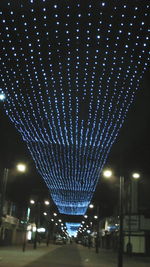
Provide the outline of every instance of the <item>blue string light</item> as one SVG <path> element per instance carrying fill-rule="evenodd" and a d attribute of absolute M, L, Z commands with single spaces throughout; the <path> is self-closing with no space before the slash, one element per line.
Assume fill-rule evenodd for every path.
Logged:
<path fill-rule="evenodd" d="M 79 223 L 74 223 L 66 222 L 65 225 L 66 223 L 67 231 L 70 237 L 74 236 L 75 237 L 76 237 L 78 230 L 81 224 Z"/>
<path fill-rule="evenodd" d="M 102 169 L 107 159 L 110 150 L 123 124 L 130 107 L 140 86 L 140 82 L 148 67 L 149 59 L 148 43 L 149 39 L 148 18 L 149 6 L 148 1 L 143 0 L 142 3 L 134 0 L 130 3 L 126 1 L 96 1 L 87 0 L 84 6 L 81 0 L 73 1 L 24 0 L 20 2 L 4 0 L 0 11 L 1 35 L 1 66 L 0 99 L 4 101 L 4 106 L 6 113 L 20 133 L 26 143 L 36 165 L 38 171 L 45 181 L 53 199 L 61 213 L 76 215 L 84 215 L 94 193 Z"/>

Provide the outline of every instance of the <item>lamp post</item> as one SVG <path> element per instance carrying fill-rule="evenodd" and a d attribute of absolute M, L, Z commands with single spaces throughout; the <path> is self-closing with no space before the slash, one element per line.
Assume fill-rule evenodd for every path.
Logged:
<path fill-rule="evenodd" d="M 132 230 L 131 225 L 132 208 L 132 190 L 133 180 L 136 181 L 138 181 L 140 178 L 140 174 L 138 173 L 133 173 L 132 176 L 132 180 L 130 180 L 129 185 L 129 203 L 128 218 L 129 216 L 128 225 L 128 236 L 127 251 L 127 252 L 130 257 L 132 254 L 132 250 L 131 235 Z"/>
<path fill-rule="evenodd" d="M 97 211 L 96 209 L 97 215 L 94 215 L 94 219 L 98 220 L 97 221 L 96 228 L 97 235 L 96 233 L 95 246 L 95 252 L 98 253 L 99 253 L 100 239 L 100 231 L 99 233 L 100 223 L 99 219 L 100 217 L 100 208 L 98 204 L 97 207 Z M 91 203 L 89 206 L 90 209 L 93 209 L 94 207 L 93 203 L 92 205 Z"/>
<path fill-rule="evenodd" d="M 122 267 L 123 265 L 123 214 L 124 206 L 123 208 L 124 194 L 124 177 L 122 176 L 120 176 L 119 191 L 119 236 L 118 257 L 118 267 Z"/>
<path fill-rule="evenodd" d="M 48 207 L 50 204 L 51 203 L 47 200 L 44 201 L 31 199 L 30 202 L 30 204 L 35 205 L 36 211 L 35 218 L 35 222 L 36 228 L 34 240 L 33 244 L 33 248 L 35 249 L 37 248 L 38 234 L 38 230 L 40 222 L 41 209 L 41 205 L 43 204 Z M 49 228 L 48 230 L 47 245 L 48 247 L 49 243 Z M 46 216 L 48 215 L 47 212 L 44 212 L 43 215 Z"/>
<path fill-rule="evenodd" d="M 95 217 L 96 220 L 97 218 L 97 229 L 96 244 L 96 253 L 99 253 L 100 239 L 99 227 L 100 227 L 99 219 L 100 215 L 100 209 L 98 204 L 97 209 L 97 216 L 93 216 Z"/>
<path fill-rule="evenodd" d="M 123 208 L 124 192 L 124 177 L 122 176 L 120 176 L 119 183 L 119 234 L 118 251 L 118 267 L 122 267 L 123 265 Z M 108 179 L 112 177 L 113 174 L 111 170 L 109 168 L 108 170 L 104 170 L 103 172 L 103 176 Z"/>
<path fill-rule="evenodd" d="M 1 229 L 0 234 L 0 238 L 1 240 L 2 224 L 4 211 L 4 207 L 6 194 L 7 184 L 9 174 L 9 170 L 10 169 L 6 168 L 4 170 L 3 178 L 2 176 L 1 189 L 1 198 L 0 213 L 0 225 Z M 18 163 L 16 167 L 18 172 L 20 172 L 24 173 L 26 170 L 26 165 L 22 163 Z"/>
<path fill-rule="evenodd" d="M 9 170 L 10 169 L 6 168 L 5 167 L 4 172 L 1 183 L 1 198 L 0 213 L 0 227 L 2 224 L 3 212 L 5 200 L 6 189 L 8 177 Z"/>
<path fill-rule="evenodd" d="M 124 177 L 122 176 L 120 176 L 119 183 L 119 234 L 118 251 L 118 267 L 122 267 L 123 265 L 123 225 L 124 207 Z M 103 176 L 106 178 L 111 178 L 112 176 L 112 171 L 110 170 L 107 170 L 103 171 Z M 131 202 L 132 192 L 130 192 L 130 210 L 129 214 L 130 218 L 129 221 L 129 228 L 130 226 L 131 227 L 131 207 L 132 209 Z M 131 178 L 138 179 L 140 178 L 140 175 L 138 173 L 134 173 Z M 129 245 L 131 248 L 132 249 L 130 240 L 131 238 L 131 228 L 130 228 L 129 232 Z"/>

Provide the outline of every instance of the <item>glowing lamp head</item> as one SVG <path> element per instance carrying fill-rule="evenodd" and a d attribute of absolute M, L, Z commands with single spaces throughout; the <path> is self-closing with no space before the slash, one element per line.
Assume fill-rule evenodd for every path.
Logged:
<path fill-rule="evenodd" d="M 26 170 L 26 165 L 21 163 L 17 165 L 17 170 L 20 172 L 25 172 Z"/>
<path fill-rule="evenodd" d="M 112 171 L 110 170 L 104 170 L 103 172 L 103 176 L 106 178 L 111 178 L 112 175 Z"/>
<path fill-rule="evenodd" d="M 94 206 L 95 205 L 91 204 L 90 203 L 89 208 L 93 209 L 91 208 L 94 208 Z"/>
<path fill-rule="evenodd" d="M 45 199 L 44 204 L 48 206 L 50 203 L 50 202 L 46 200 Z"/>
<path fill-rule="evenodd" d="M 30 201 L 30 204 L 35 204 L 35 202 L 32 198 Z"/>
<path fill-rule="evenodd" d="M 133 173 L 132 176 L 134 179 L 139 179 L 140 178 L 140 174 L 138 173 Z"/>

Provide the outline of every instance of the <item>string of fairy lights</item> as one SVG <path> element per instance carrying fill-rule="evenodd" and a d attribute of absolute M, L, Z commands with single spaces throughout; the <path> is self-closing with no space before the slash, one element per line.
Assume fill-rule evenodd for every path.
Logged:
<path fill-rule="evenodd" d="M 76 237 L 77 236 L 78 230 L 81 224 L 79 223 L 66 222 L 65 224 L 66 224 L 67 232 L 71 238 L 73 236 Z"/>
<path fill-rule="evenodd" d="M 65 214 L 84 215 L 94 193 L 102 169 L 105 163 L 111 148 L 123 124 L 129 109 L 133 101 L 149 62 L 149 50 L 148 46 L 150 29 L 148 27 L 149 1 L 145 0 L 141 1 L 120 1 L 116 0 L 108 1 L 95 1 L 89 0 L 85 2 L 81 0 L 74 1 L 24 0 L 20 1 L 2 0 L 0 4 L 1 41 L 1 68 L 0 75 L 1 79 L 0 90 L 2 101 L 5 97 L 4 106 L 7 114 L 18 130 L 26 143 L 38 170 L 48 186 L 50 193 L 60 212 Z"/>

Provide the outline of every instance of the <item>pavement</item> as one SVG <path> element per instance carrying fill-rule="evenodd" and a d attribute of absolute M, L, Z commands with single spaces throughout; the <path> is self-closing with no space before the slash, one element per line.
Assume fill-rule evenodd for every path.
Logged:
<path fill-rule="evenodd" d="M 35 251 L 32 246 L 28 245 L 25 252 L 22 251 L 22 247 L 0 247 L 0 267 L 117 267 L 117 254 L 110 250 L 104 250 L 100 249 L 98 254 L 95 253 L 95 249 L 93 248 L 90 249 L 81 245 L 72 244 L 64 245 L 58 245 L 50 244 L 48 248 L 45 244 L 41 244 Z M 123 261 L 123 267 L 150 267 L 150 258 L 146 257 L 142 257 L 136 256 L 128 257 L 124 254 Z"/>

